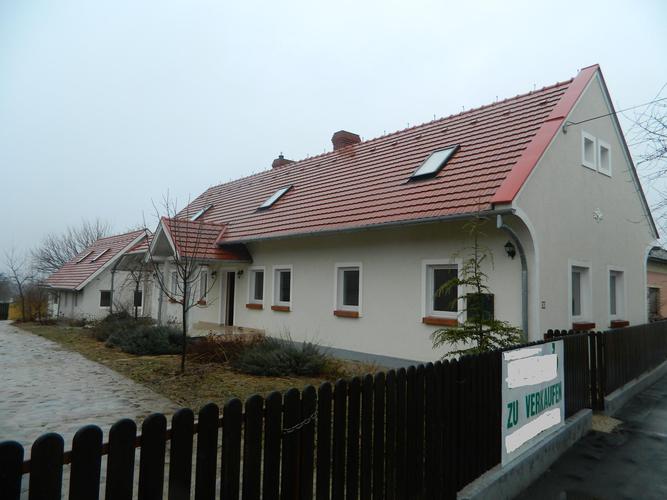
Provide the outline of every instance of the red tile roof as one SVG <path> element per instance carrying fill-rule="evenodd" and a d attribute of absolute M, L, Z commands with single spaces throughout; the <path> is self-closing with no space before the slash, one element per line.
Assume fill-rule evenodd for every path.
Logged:
<path fill-rule="evenodd" d="M 592 66 L 581 71 L 576 78 L 502 101 L 276 168 L 208 189 L 181 212 L 180 217 L 195 213 L 209 204 L 214 204 L 198 220 L 226 227 L 219 243 L 246 241 L 263 238 L 440 218 L 451 215 L 472 213 L 492 208 L 493 204 L 511 202 L 587 84 L 599 68 Z M 432 152 L 456 144 L 461 147 L 435 178 L 408 182 L 410 176 Z M 259 206 L 279 189 L 289 185 L 293 187 L 268 210 L 258 210 Z"/>
<path fill-rule="evenodd" d="M 64 265 L 57 271 L 47 278 L 46 283 L 53 288 L 74 290 L 79 289 L 94 275 L 100 271 L 131 246 L 136 244 L 139 238 L 145 235 L 144 229 L 100 239 L 86 249 Z"/>
<path fill-rule="evenodd" d="M 204 260 L 247 261 L 252 260 L 244 245 L 237 244 L 233 245 L 217 246 L 226 229 L 226 225 L 204 222 L 200 220 L 192 221 L 185 219 L 176 219 L 162 218 L 161 223 L 175 247 L 179 255 Z"/>

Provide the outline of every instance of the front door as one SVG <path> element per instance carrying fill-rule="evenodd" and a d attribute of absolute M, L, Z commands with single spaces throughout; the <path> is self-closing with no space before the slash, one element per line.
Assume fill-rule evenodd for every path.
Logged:
<path fill-rule="evenodd" d="M 234 323 L 234 306 L 236 273 L 232 271 L 227 273 L 226 285 L 225 302 L 225 325 L 232 326 Z"/>

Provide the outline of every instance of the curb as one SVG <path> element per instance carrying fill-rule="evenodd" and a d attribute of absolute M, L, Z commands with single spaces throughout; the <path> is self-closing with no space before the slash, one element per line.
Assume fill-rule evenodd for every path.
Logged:
<path fill-rule="evenodd" d="M 653 384 L 667 373 L 667 361 L 665 361 L 651 371 L 643 374 L 637 378 L 627 383 L 604 398 L 604 409 L 601 413 L 607 416 L 612 416 L 620 410 L 627 401 Z"/>
<path fill-rule="evenodd" d="M 499 464 L 482 475 L 459 491 L 457 495 L 457 500 L 479 500 L 492 498 L 495 500 L 512 499 L 525 489 L 568 449 L 577 441 L 590 431 L 592 422 L 592 410 L 584 409 L 566 420 L 563 426 L 504 467 Z"/>

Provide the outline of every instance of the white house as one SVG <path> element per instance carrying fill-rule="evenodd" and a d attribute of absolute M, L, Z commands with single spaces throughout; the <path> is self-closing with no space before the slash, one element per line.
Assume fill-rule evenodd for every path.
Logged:
<path fill-rule="evenodd" d="M 150 316 L 150 295 L 152 288 L 150 284 L 150 273 L 142 272 L 143 266 L 134 266 L 130 264 L 137 262 L 142 263 L 147 246 L 145 230 L 140 230 L 99 239 L 46 279 L 46 283 L 51 290 L 49 307 L 52 316 L 91 320 L 102 318 L 113 310 L 124 309 L 134 314 L 136 305 L 139 316 Z"/>
<path fill-rule="evenodd" d="M 436 296 L 434 292 L 460 270 L 462 250 L 471 244 L 462 226 L 476 214 L 488 217 L 483 243 L 494 255 L 484 264 L 493 296 L 488 305 L 494 316 L 522 328 L 528 340 L 538 340 L 548 328 L 598 329 L 646 322 L 646 256 L 658 236 L 599 67 L 592 65 L 565 82 L 366 141 L 351 132 L 339 131 L 332 136 L 333 151 L 294 162 L 279 156 L 267 171 L 208 189 L 173 219 L 162 219 L 151 244 L 152 255 L 164 262 L 164 282 L 175 279 L 169 260 L 174 255 L 191 255 L 201 264 L 207 292 L 190 314 L 189 328 L 195 331 L 203 324 L 258 328 L 274 335 L 289 333 L 293 340 L 312 340 L 344 350 L 411 360 L 432 360 L 443 353 L 433 351 L 430 336 L 434 329 L 464 320 L 464 303 Z M 179 304 L 165 300 L 159 291 L 152 296 L 151 311 L 162 321 L 179 319 Z M 193 235 L 201 235 L 193 247 Z"/>

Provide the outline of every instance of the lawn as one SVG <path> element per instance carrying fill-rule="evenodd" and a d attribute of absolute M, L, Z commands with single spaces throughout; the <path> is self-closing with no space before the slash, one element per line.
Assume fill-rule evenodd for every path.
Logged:
<path fill-rule="evenodd" d="M 369 371 L 373 371 L 374 367 L 350 362 L 334 361 L 332 374 L 323 374 L 318 377 L 275 377 L 255 376 L 237 372 L 220 363 L 202 363 L 188 360 L 185 374 L 180 373 L 180 356 L 173 355 L 145 356 L 132 355 L 110 347 L 92 337 L 89 330 L 84 328 L 26 323 L 15 326 L 53 341 L 70 350 L 78 352 L 90 360 L 100 363 L 172 400 L 180 405 L 189 407 L 196 411 L 208 402 L 214 402 L 221 406 L 228 400 L 235 397 L 244 400 L 254 394 L 265 395 L 273 391 L 285 391 L 293 387 L 301 389 L 309 385 L 317 386 L 328 380 L 333 380 L 342 374 L 346 376 L 361 375 Z"/>

